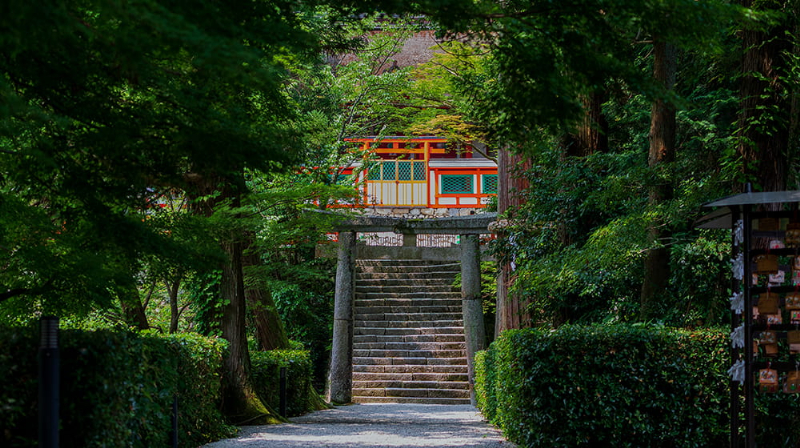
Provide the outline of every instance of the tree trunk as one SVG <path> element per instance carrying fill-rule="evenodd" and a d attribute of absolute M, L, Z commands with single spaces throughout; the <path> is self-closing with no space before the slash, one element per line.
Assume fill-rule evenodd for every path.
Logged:
<path fill-rule="evenodd" d="M 759 30 L 745 30 L 741 32 L 744 55 L 742 62 L 742 80 L 740 88 L 741 107 L 739 119 L 740 137 L 737 150 L 744 163 L 743 169 L 746 181 L 754 182 L 757 190 L 766 191 L 785 191 L 787 184 L 790 128 L 797 112 L 784 78 L 791 65 L 787 55 L 793 48 L 785 33 L 794 31 L 794 25 L 784 22 L 766 32 Z M 761 9 L 781 11 L 790 3 L 765 1 L 757 3 Z M 742 0 L 742 6 L 753 7 L 754 0 Z"/>
<path fill-rule="evenodd" d="M 250 281 L 246 282 L 245 294 L 246 300 L 252 314 L 255 326 L 255 335 L 260 350 L 286 349 L 290 347 L 284 326 L 281 320 L 270 292 L 264 287 L 263 283 L 254 278 L 254 268 L 260 267 L 260 256 L 253 245 L 254 235 L 249 231 L 245 243 L 247 247 L 243 257 L 243 268 Z"/>
<path fill-rule="evenodd" d="M 228 224 L 228 228 L 219 235 L 221 249 L 227 257 L 221 267 L 220 293 L 223 302 L 222 317 L 220 324 L 222 336 L 229 344 L 223 361 L 222 411 L 232 424 L 265 424 L 279 422 L 280 418 L 259 399 L 250 380 L 250 360 L 245 328 L 246 306 L 243 267 L 242 261 L 243 255 L 244 233 L 234 224 Z M 211 216 L 223 202 L 228 202 L 231 208 L 238 208 L 241 204 L 240 195 L 235 190 L 235 183 L 228 179 L 198 176 L 194 183 L 192 210 L 204 216 Z M 218 191 L 218 186 L 223 189 L 218 195 L 212 194 Z"/>
<path fill-rule="evenodd" d="M 597 91 L 589 95 L 583 99 L 584 111 L 583 121 L 575 133 L 574 144 L 567 148 L 567 156 L 572 157 L 583 157 L 598 153 L 605 153 L 608 149 L 608 139 L 607 134 L 608 128 L 608 124 L 602 111 L 602 106 L 607 97 L 607 92 L 603 91 Z"/>
<path fill-rule="evenodd" d="M 148 330 L 150 327 L 145 311 L 145 306 L 143 305 L 137 288 L 133 287 L 128 289 L 126 294 L 120 294 L 120 303 L 126 324 L 131 325 L 140 330 Z"/>
<path fill-rule="evenodd" d="M 254 423 L 261 422 L 271 414 L 259 399 L 252 386 L 249 375 L 250 365 L 248 348 L 245 329 L 245 321 L 246 305 L 244 291 L 244 282 L 242 266 L 242 240 L 231 234 L 228 240 L 222 242 L 221 247 L 229 258 L 222 267 L 221 293 L 224 300 L 223 313 L 221 324 L 222 337 L 228 341 L 228 352 L 224 359 L 223 398 L 223 412 L 234 423 Z"/>
<path fill-rule="evenodd" d="M 529 187 L 529 182 L 521 174 L 530 167 L 530 162 L 521 155 L 514 154 L 505 149 L 499 149 L 498 154 L 498 213 L 507 213 L 508 220 L 514 220 L 513 212 L 525 201 L 521 193 Z M 498 269 L 499 273 L 498 280 L 494 338 L 498 337 L 504 330 L 522 328 L 530 326 L 531 320 L 527 307 L 518 294 L 511 294 L 510 292 L 515 274 L 511 263 L 501 263 Z"/>
<path fill-rule="evenodd" d="M 164 280 L 168 290 L 170 309 L 170 322 L 169 333 L 172 334 L 177 333 L 180 314 L 178 303 L 179 290 L 181 283 L 181 278 L 179 273 L 171 283 L 169 280 Z"/>
<path fill-rule="evenodd" d="M 673 188 L 671 182 L 671 176 L 663 174 L 675 159 L 676 151 L 675 145 L 676 137 L 676 109 L 663 98 L 655 100 L 652 106 L 649 138 L 650 142 L 648 164 L 651 169 L 659 173 L 656 177 L 657 183 L 651 186 L 648 199 L 650 207 L 654 207 L 673 198 Z M 640 300 L 640 320 L 648 320 L 656 317 L 658 300 L 667 293 L 670 276 L 670 249 L 663 242 L 671 237 L 671 232 L 665 227 L 663 222 L 657 220 L 649 225 L 648 236 L 651 246 L 647 253 L 644 265 L 644 276 Z M 656 41 L 654 51 L 654 79 L 663 86 L 666 92 L 674 91 L 677 67 L 677 48 L 672 44 Z"/>

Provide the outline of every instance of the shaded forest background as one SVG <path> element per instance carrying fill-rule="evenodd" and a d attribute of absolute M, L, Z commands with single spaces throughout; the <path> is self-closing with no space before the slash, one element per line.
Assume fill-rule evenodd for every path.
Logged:
<path fill-rule="evenodd" d="M 241 416 L 262 412 L 249 391 L 249 351 L 288 348 L 301 343 L 312 352 L 320 390 L 327 366 L 333 294 L 333 264 L 315 256 L 315 247 L 332 225 L 326 215 L 308 212 L 354 196 L 351 186 L 341 185 L 338 168 L 362 156 L 344 137 L 399 134 L 448 136 L 454 146 L 480 140 L 498 152 L 503 176 L 498 207 L 504 222 L 494 249 L 500 272 L 496 329 L 581 323 L 651 321 L 679 327 L 720 326 L 729 320 L 729 233 L 694 229 L 703 203 L 740 191 L 749 183 L 757 190 L 798 189 L 798 2 L 581 0 L 573 2 L 467 2 L 451 0 L 416 2 L 285 2 L 97 2 L 5 2 L 0 10 L 0 320 L 9 326 L 30 323 L 42 315 L 60 315 L 68 327 L 89 328 L 121 326 L 169 332 L 198 332 L 227 339 L 230 350 L 224 365 L 227 413 Z M 440 33 L 439 51 L 429 63 L 387 71 L 403 41 L 417 30 L 434 27 Z"/>

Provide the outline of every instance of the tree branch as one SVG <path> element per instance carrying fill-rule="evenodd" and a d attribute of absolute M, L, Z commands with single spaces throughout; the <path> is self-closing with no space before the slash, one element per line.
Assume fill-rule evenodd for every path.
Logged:
<path fill-rule="evenodd" d="M 0 294 L 0 304 L 4 301 L 20 295 L 24 295 L 29 293 L 33 290 L 29 288 L 17 288 L 13 289 L 10 289 Z"/>

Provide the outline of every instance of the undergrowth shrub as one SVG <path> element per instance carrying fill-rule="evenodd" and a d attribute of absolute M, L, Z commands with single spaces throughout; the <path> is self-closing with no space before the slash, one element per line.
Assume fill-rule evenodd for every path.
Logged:
<path fill-rule="evenodd" d="M 474 359 L 474 373 L 475 377 L 474 388 L 478 407 L 489 421 L 494 421 L 496 415 L 497 405 L 497 401 L 495 387 L 497 383 L 496 376 L 496 368 L 494 358 L 497 351 L 491 349 L 481 351 L 476 353 Z"/>
<path fill-rule="evenodd" d="M 194 335 L 178 335 L 162 336 L 154 333 L 144 334 L 123 330 L 62 330 L 59 335 L 61 388 L 60 393 L 61 447 L 155 447 L 168 445 L 173 397 L 177 396 L 179 405 L 179 441 L 181 447 L 193 447 L 232 434 L 232 428 L 226 425 L 219 410 L 222 358 L 225 342 Z M 0 383 L 0 441 L 3 446 L 35 446 L 37 442 L 38 385 L 37 381 L 38 327 L 0 327 L 0 372 L 7 372 L 7 378 Z"/>
<path fill-rule="evenodd" d="M 179 409 L 179 428 L 180 436 L 192 442 L 186 446 L 194 446 L 234 434 L 235 428 L 225 425 L 220 409 L 221 391 L 222 358 L 228 344 L 224 339 L 208 338 L 195 333 L 182 333 L 163 337 L 170 341 L 178 350 L 180 355 L 178 367 L 179 381 L 178 385 Z"/>
<path fill-rule="evenodd" d="M 286 367 L 287 409 L 288 416 L 296 416 L 306 413 L 315 409 L 310 393 L 314 393 L 312 386 L 313 373 L 312 362 L 309 352 L 304 350 L 272 350 L 268 351 L 251 351 L 251 374 L 254 386 L 261 400 L 274 410 L 278 411 L 280 400 L 279 389 L 280 367 Z"/>
<path fill-rule="evenodd" d="M 728 333 L 720 330 L 686 331 L 646 325 L 598 325 L 594 326 L 563 326 L 556 330 L 535 329 L 506 331 L 488 350 L 476 357 L 476 389 L 479 406 L 487 417 L 501 428 L 510 440 L 526 447 L 728 447 L 729 416 Z"/>

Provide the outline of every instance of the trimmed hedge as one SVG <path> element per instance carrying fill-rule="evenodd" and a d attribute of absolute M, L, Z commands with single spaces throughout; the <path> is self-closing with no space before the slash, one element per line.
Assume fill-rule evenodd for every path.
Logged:
<path fill-rule="evenodd" d="M 480 408 L 491 421 L 499 426 L 510 440 L 526 447 L 701 447 L 728 446 L 728 334 L 723 331 L 684 331 L 655 326 L 598 325 L 594 326 L 565 326 L 555 330 L 514 330 L 505 332 L 488 350 L 476 356 L 476 391 Z"/>
<path fill-rule="evenodd" d="M 164 336 L 116 330 L 62 330 L 60 334 L 61 384 L 61 430 L 60 439 L 62 447 L 149 447 L 168 446 L 173 396 L 177 395 L 179 403 L 179 439 L 181 447 L 191 447 L 231 435 L 234 429 L 226 425 L 219 410 L 220 378 L 224 341 L 188 334 Z M 38 328 L 0 328 L 0 372 L 6 372 L 6 378 L 0 385 L 0 446 L 35 446 L 37 442 L 37 380 Z"/>
<path fill-rule="evenodd" d="M 287 367 L 287 416 L 298 416 L 316 409 L 310 393 L 314 393 L 312 385 L 313 371 L 310 353 L 304 350 L 273 350 L 269 351 L 251 351 L 251 375 L 255 389 L 262 401 L 274 410 L 278 411 L 280 402 L 279 389 L 280 367 Z"/>

